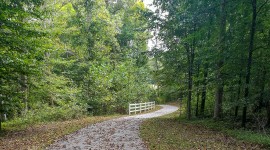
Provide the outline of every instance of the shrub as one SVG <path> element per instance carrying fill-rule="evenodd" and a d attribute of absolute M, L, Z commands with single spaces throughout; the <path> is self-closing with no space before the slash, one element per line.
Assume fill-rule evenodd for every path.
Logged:
<path fill-rule="evenodd" d="M 83 105 L 78 105 L 71 103 L 61 106 L 53 107 L 51 107 L 47 105 L 42 105 L 42 107 L 38 109 L 28 111 L 25 116 L 15 118 L 12 120 L 8 121 L 3 124 L 4 127 L 11 127 L 22 126 L 44 122 L 57 121 L 63 121 L 73 119 L 77 119 L 82 117 L 86 115 L 86 107 Z"/>

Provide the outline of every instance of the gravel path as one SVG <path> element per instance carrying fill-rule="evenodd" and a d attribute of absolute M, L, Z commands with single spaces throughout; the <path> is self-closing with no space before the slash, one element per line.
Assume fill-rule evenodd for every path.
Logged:
<path fill-rule="evenodd" d="M 45 149 L 54 150 L 58 149 L 75 150 L 133 150 L 147 150 L 143 142 L 139 136 L 139 128 L 144 119 L 156 117 L 171 113 L 177 110 L 178 108 L 174 106 L 166 105 L 161 105 L 163 108 L 157 111 L 150 113 L 132 116 L 124 117 L 116 119 L 106 121 L 99 123 L 94 124 L 87 127 L 79 130 L 76 132 L 66 136 L 50 146 Z"/>

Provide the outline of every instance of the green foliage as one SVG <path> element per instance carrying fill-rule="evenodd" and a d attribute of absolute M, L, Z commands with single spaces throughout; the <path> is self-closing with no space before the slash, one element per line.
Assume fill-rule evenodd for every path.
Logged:
<path fill-rule="evenodd" d="M 188 121 L 182 117 L 181 119 L 180 117 L 180 122 L 181 122 L 192 125 L 199 125 L 204 127 L 210 129 L 221 132 L 225 134 L 233 137 L 239 140 L 247 141 L 248 142 L 255 143 L 261 145 L 265 145 L 263 146 L 268 147 L 270 146 L 269 144 L 270 138 L 268 135 L 269 134 L 260 133 L 252 131 L 248 131 L 243 129 L 234 129 L 234 122 L 226 121 L 215 121 L 211 119 L 206 119 L 202 120 L 200 119 L 196 119 L 189 121 Z"/>
<path fill-rule="evenodd" d="M 0 19 L 0 91 L 1 101 L 5 102 L 0 107 L 1 114 L 0 119 L 3 119 L 3 114 L 7 114 L 8 121 L 6 125 L 11 125 L 14 118 L 14 124 L 29 124 L 33 122 L 64 120 L 78 117 L 84 115 L 86 110 L 94 114 L 111 114 L 116 112 L 125 113 L 128 105 L 128 103 L 149 101 L 154 92 L 150 85 L 151 81 L 148 66 L 147 45 L 147 41 L 149 37 L 148 24 L 148 19 L 145 15 L 147 11 L 142 2 L 132 1 L 121 1 L 114 3 L 103 0 L 99 0 L 88 2 L 84 0 L 72 1 L 65 0 L 57 1 L 52 0 L 44 1 L 33 1 L 1 1 L 0 6 L 1 10 Z M 122 3 L 125 7 L 121 6 Z"/>
<path fill-rule="evenodd" d="M 5 122 L 3 125 L 4 128 L 20 127 L 27 126 L 31 124 L 35 124 L 47 122 L 56 121 L 60 120 L 63 121 L 73 119 L 77 119 L 81 118 L 85 116 L 87 111 L 86 110 L 86 106 L 84 105 L 81 106 L 74 103 L 70 103 L 55 107 L 51 107 L 45 104 L 40 103 L 39 106 L 39 108 L 34 110 L 29 111 L 22 117 L 17 117 L 12 120 Z"/>
<path fill-rule="evenodd" d="M 263 125 L 269 127 L 270 123 L 270 112 L 269 91 L 269 64 L 264 60 L 269 59 L 269 40 L 264 40 L 269 38 L 269 1 L 261 1 L 255 0 L 249 1 L 241 0 L 236 2 L 228 1 L 212 1 L 208 0 L 198 1 L 179 1 L 175 0 L 169 1 L 157 0 L 153 2 L 159 9 L 152 15 L 152 22 L 155 22 L 154 28 L 159 30 L 156 34 L 157 39 L 164 45 L 153 47 L 154 59 L 157 63 L 153 63 L 152 66 L 163 66 L 153 71 L 154 84 L 158 85 L 161 97 L 167 101 L 179 99 L 184 100 L 187 104 L 191 103 L 191 107 L 186 109 L 194 116 L 199 117 L 206 117 L 214 116 L 215 112 L 220 112 L 218 118 L 245 118 L 245 108 L 247 108 L 247 116 L 249 123 L 249 129 L 260 124 L 256 117 L 252 114 L 260 114 Z M 252 28 L 252 16 L 256 15 L 255 26 Z M 252 29 L 256 29 L 254 38 L 250 37 Z M 252 54 L 252 61 L 249 65 L 248 60 L 250 54 Z M 253 12 L 255 1 L 257 11 Z M 248 76 L 250 66 L 250 79 Z M 251 82 L 246 82 L 249 78 Z"/>

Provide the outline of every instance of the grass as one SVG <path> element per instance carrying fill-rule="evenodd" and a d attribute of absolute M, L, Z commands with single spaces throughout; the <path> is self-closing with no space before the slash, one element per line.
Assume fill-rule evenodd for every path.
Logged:
<path fill-rule="evenodd" d="M 246 130 L 239 128 L 234 128 L 232 123 L 227 121 L 215 121 L 212 119 L 196 119 L 189 121 L 181 117 L 180 122 L 184 122 L 189 124 L 193 124 L 194 125 L 199 124 L 204 127 L 209 128 L 213 130 L 219 131 L 224 133 L 228 135 L 236 138 L 236 139 L 245 141 L 258 144 L 260 145 L 264 145 L 266 147 L 270 148 L 270 135 L 256 132 L 254 131 Z"/>
<path fill-rule="evenodd" d="M 243 138 L 245 136 L 250 137 L 254 137 L 254 135 L 242 134 L 243 132 L 241 130 L 237 130 L 239 133 L 231 131 L 230 130 L 231 134 L 220 129 L 224 128 L 212 122 L 209 127 L 204 126 L 210 122 L 206 123 L 191 121 L 192 122 L 182 120 L 181 119 L 179 123 L 179 111 L 174 113 L 164 116 L 147 120 L 143 123 L 140 129 L 140 136 L 142 137 L 149 149 L 154 150 L 168 150 L 191 149 L 252 149 L 268 149 L 261 143 L 261 144 L 249 142 L 247 139 L 241 140 L 241 138 L 235 136 L 240 134 Z M 235 138 L 231 137 L 234 136 Z"/>

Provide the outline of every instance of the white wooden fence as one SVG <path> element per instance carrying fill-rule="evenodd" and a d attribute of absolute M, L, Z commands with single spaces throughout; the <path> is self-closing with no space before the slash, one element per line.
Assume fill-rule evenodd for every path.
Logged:
<path fill-rule="evenodd" d="M 137 112 L 141 113 L 141 112 L 150 110 L 155 108 L 155 102 L 144 102 L 146 103 L 141 103 L 129 104 L 129 115 L 134 112 L 136 114 Z"/>

